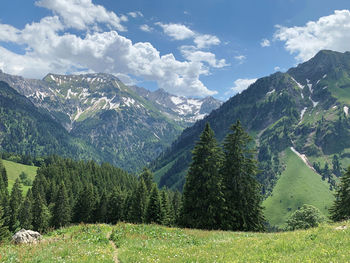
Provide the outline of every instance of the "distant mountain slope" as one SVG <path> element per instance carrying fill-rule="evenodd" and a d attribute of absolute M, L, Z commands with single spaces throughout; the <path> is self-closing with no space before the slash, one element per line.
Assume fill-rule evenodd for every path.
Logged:
<path fill-rule="evenodd" d="M 197 99 L 188 99 L 169 94 L 162 90 L 151 92 L 139 87 L 130 87 L 123 84 L 119 79 L 112 75 L 106 74 L 64 75 L 49 74 L 42 80 L 25 79 L 18 76 L 14 76 L 0 72 L 0 80 L 6 81 L 20 93 L 26 96 L 38 107 L 46 111 L 69 132 L 70 136 L 81 140 L 93 146 L 98 153 L 93 155 L 95 159 L 109 162 L 130 171 L 134 171 L 140 169 L 158 156 L 180 134 L 184 127 L 190 125 L 196 120 L 202 118 L 213 109 L 219 107 L 221 103 L 213 98 Z"/>
<path fill-rule="evenodd" d="M 341 53 L 330 51 L 320 51 L 314 58 L 284 73 L 278 72 L 267 77 L 259 79 L 246 90 L 230 99 L 219 108 L 193 126 L 186 129 L 167 151 L 162 154 L 153 164 L 153 168 L 161 185 L 181 189 L 184 181 L 184 175 L 191 159 L 190 153 L 207 121 L 214 130 L 219 141 L 222 141 L 230 125 L 238 119 L 242 122 L 245 128 L 254 138 L 259 151 L 258 156 L 261 172 L 258 177 L 263 186 L 263 192 L 267 194 L 271 192 L 281 173 L 286 169 L 286 165 L 281 157 L 285 150 L 292 146 L 307 157 L 309 161 L 325 179 L 334 185 L 335 177 L 340 175 L 343 168 L 350 164 L 350 122 L 348 112 L 350 105 L 350 52 Z M 332 164 L 338 156 L 340 161 L 340 168 Z"/>
<path fill-rule="evenodd" d="M 87 159 L 92 158 L 98 158 L 98 153 L 91 146 L 79 139 L 72 137 L 59 123 L 52 119 L 49 113 L 43 109 L 39 109 L 32 104 L 29 100 L 10 87 L 7 83 L 0 81 L 0 146 L 2 151 L 20 153 L 18 154 L 42 155 L 57 154 L 79 158 Z"/>

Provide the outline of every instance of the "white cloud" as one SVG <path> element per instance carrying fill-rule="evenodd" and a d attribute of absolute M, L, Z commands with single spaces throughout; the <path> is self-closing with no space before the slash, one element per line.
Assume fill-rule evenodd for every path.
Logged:
<path fill-rule="evenodd" d="M 278 29 L 274 35 L 274 39 L 285 42 L 285 49 L 292 54 L 296 54 L 296 59 L 299 61 L 305 61 L 311 58 L 319 51 L 323 49 L 329 49 L 342 52 L 350 50 L 350 10 L 337 10 L 331 15 L 322 17 L 315 21 L 311 21 L 302 26 L 289 27 L 277 26 Z"/>
<path fill-rule="evenodd" d="M 142 17 L 143 17 L 143 14 L 139 11 L 133 11 L 135 12 L 130 12 L 127 14 L 133 18 Z"/>
<path fill-rule="evenodd" d="M 239 55 L 234 57 L 238 62 L 239 60 L 239 64 L 245 63 L 243 62 L 246 60 L 246 56 L 242 55 Z"/>
<path fill-rule="evenodd" d="M 269 47 L 271 44 L 269 40 L 267 39 L 262 39 L 260 43 L 261 46 L 264 47 Z"/>
<path fill-rule="evenodd" d="M 152 32 L 153 30 L 153 28 L 146 24 L 144 24 L 140 26 L 140 30 L 144 31 L 145 32 Z"/>
<path fill-rule="evenodd" d="M 196 62 L 205 62 L 212 67 L 216 68 L 220 68 L 224 67 L 228 65 L 224 59 L 217 60 L 215 54 L 208 52 L 197 50 L 197 48 L 193 46 L 181 46 L 180 50 L 184 58 L 188 59 L 189 61 Z"/>
<path fill-rule="evenodd" d="M 207 48 L 213 45 L 219 45 L 220 43 L 220 41 L 218 37 L 211 35 L 206 34 L 200 35 L 202 34 L 197 34 L 194 39 L 194 42 L 200 50 L 202 48 Z"/>
<path fill-rule="evenodd" d="M 248 88 L 251 84 L 256 83 L 254 82 L 258 79 L 254 78 L 256 79 L 238 79 L 235 81 L 234 82 L 234 88 L 233 86 L 230 90 L 234 92 L 234 94 L 239 93 L 240 93 L 244 90 Z"/>
<path fill-rule="evenodd" d="M 278 66 L 277 66 L 275 67 L 274 68 L 275 71 L 280 71 L 282 69 Z"/>
<path fill-rule="evenodd" d="M 15 74 L 33 78 L 40 78 L 49 72 L 62 73 L 75 72 L 79 69 L 88 69 L 88 71 L 137 76 L 146 80 L 156 81 L 159 87 L 175 94 L 187 96 L 204 96 L 217 94 L 209 89 L 199 80 L 200 75 L 208 73 L 208 68 L 199 60 L 187 61 L 178 61 L 172 54 L 160 55 L 158 50 L 153 47 L 150 43 L 144 42 L 132 43 L 132 41 L 120 35 L 116 31 L 87 33 L 84 38 L 64 31 L 64 26 L 57 16 L 43 18 L 40 22 L 26 25 L 24 29 L 20 30 L 7 25 L 0 24 L 0 28 L 5 29 L 10 34 L 0 34 L 1 41 L 8 41 L 26 45 L 27 49 L 24 55 L 14 53 L 0 46 L 0 65 L 2 70 L 11 74 Z M 211 61 L 212 65 L 219 67 L 221 62 L 216 62 Z"/>
<path fill-rule="evenodd" d="M 92 26 L 97 26 L 98 23 L 104 23 L 114 29 L 121 31 L 126 31 L 126 29 L 121 23 L 121 18 L 117 16 L 114 12 L 110 12 L 106 10 L 103 6 L 93 4 L 91 0 L 39 0 L 34 3 L 38 6 L 46 8 L 52 11 L 56 14 L 63 19 L 64 23 L 66 26 L 80 30 L 85 30 Z"/>
<path fill-rule="evenodd" d="M 198 49 L 208 48 L 214 45 L 218 45 L 222 42 L 220 40 L 217 36 L 206 34 L 201 34 L 196 32 L 192 30 L 188 27 L 182 24 L 166 24 L 159 22 L 155 23 L 155 24 L 161 27 L 166 35 L 170 36 L 173 40 L 183 40 L 192 38 Z"/>
<path fill-rule="evenodd" d="M 168 24 L 164 24 L 160 22 L 157 22 L 156 25 L 160 26 L 163 30 L 165 34 L 169 36 L 175 40 L 182 40 L 194 37 L 195 35 L 195 33 L 190 29 L 186 26 L 181 24 L 174 24 L 172 23 Z"/>

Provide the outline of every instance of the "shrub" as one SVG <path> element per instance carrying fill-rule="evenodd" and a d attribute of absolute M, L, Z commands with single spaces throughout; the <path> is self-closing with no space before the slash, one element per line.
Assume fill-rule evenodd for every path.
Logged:
<path fill-rule="evenodd" d="M 311 205 L 304 204 L 301 208 L 297 210 L 291 215 L 287 221 L 287 225 L 286 230 L 307 229 L 313 227 L 317 227 L 320 223 L 325 221 L 325 218 L 318 208 L 315 207 Z"/>

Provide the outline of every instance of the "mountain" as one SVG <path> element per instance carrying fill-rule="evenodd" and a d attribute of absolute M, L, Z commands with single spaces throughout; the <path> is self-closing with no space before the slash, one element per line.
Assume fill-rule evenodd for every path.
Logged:
<path fill-rule="evenodd" d="M 13 152 L 20 154 L 28 154 L 37 156 L 55 154 L 75 156 L 77 158 L 89 159 L 94 158 L 98 159 L 99 154 L 92 146 L 78 138 L 72 137 L 59 123 L 54 120 L 46 110 L 37 108 L 31 101 L 10 87 L 7 83 L 0 81 L 0 147 L 2 151 Z"/>
<path fill-rule="evenodd" d="M 182 189 L 185 174 L 191 160 L 191 151 L 204 127 L 205 123 L 209 122 L 216 134 L 217 139 L 221 142 L 229 130 L 230 125 L 239 119 L 245 128 L 254 139 L 254 143 L 257 148 L 260 173 L 257 177 L 262 185 L 262 190 L 266 197 L 274 195 L 274 187 L 281 177 L 286 176 L 287 165 L 294 162 L 289 160 L 295 156 L 303 162 L 309 172 L 318 174 L 328 186 L 321 188 L 331 192 L 338 178 L 350 162 L 350 121 L 349 117 L 350 97 L 350 52 L 341 53 L 327 50 L 323 50 L 310 60 L 297 66 L 284 73 L 278 72 L 266 77 L 259 79 L 246 90 L 230 99 L 219 108 L 184 131 L 168 150 L 163 153 L 152 165 L 160 185 L 172 188 Z M 303 199 L 297 200 L 297 196 L 289 197 L 292 205 L 288 207 L 288 212 L 295 210 Z M 320 208 L 324 211 L 327 204 Z M 328 200 L 329 193 L 324 193 Z M 277 200 L 282 202 L 287 200 Z"/>
<path fill-rule="evenodd" d="M 188 99 L 172 95 L 162 90 L 151 92 L 136 86 L 130 87 L 125 85 L 115 76 L 108 74 L 101 74 L 66 75 L 48 74 L 43 80 L 25 79 L 18 76 L 14 76 L 0 72 L 0 80 L 6 81 L 20 93 L 30 99 L 35 106 L 48 112 L 52 118 L 62 125 L 71 137 L 79 139 L 93 146 L 98 153 L 96 159 L 112 163 L 130 171 L 141 168 L 158 156 L 180 133 L 186 127 L 190 125 L 196 120 L 201 119 L 213 109 L 219 107 L 221 103 L 213 98 L 197 99 Z"/>

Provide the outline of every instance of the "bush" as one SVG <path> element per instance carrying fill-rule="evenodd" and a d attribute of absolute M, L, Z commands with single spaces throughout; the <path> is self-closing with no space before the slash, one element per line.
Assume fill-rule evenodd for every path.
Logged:
<path fill-rule="evenodd" d="M 325 218 L 318 208 L 315 207 L 311 205 L 304 204 L 301 208 L 297 210 L 291 215 L 287 221 L 287 225 L 286 230 L 307 229 L 313 227 L 317 227 L 320 223 L 325 221 Z"/>

